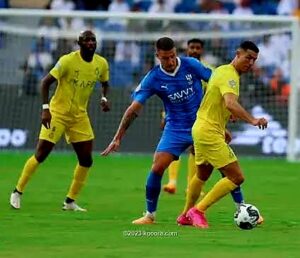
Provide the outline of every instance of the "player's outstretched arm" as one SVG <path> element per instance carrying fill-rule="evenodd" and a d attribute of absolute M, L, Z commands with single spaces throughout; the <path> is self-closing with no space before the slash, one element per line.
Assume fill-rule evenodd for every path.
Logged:
<path fill-rule="evenodd" d="M 225 93 L 224 96 L 223 96 L 226 108 L 232 113 L 232 115 L 236 117 L 237 118 L 241 119 L 250 124 L 254 126 L 258 126 L 262 130 L 266 128 L 268 123 L 266 119 L 264 118 L 255 118 L 242 107 L 238 102 L 238 98 L 235 94 L 231 93 Z"/>
<path fill-rule="evenodd" d="M 49 91 L 51 84 L 55 82 L 57 80 L 51 74 L 47 74 L 42 80 L 41 87 L 41 91 L 43 107 L 41 117 L 41 121 L 44 126 L 48 129 L 50 128 L 51 118 L 51 114 L 49 108 Z"/>
<path fill-rule="evenodd" d="M 120 123 L 117 131 L 113 139 L 109 145 L 107 147 L 101 154 L 102 156 L 106 156 L 112 152 L 113 152 L 117 151 L 120 145 L 122 139 L 125 134 L 126 131 L 141 111 L 143 106 L 140 102 L 133 101 L 131 105 L 128 107 L 123 116 Z"/>

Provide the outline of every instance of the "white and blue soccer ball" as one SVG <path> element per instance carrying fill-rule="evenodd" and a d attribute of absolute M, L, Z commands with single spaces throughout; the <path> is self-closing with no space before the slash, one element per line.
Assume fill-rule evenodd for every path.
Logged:
<path fill-rule="evenodd" d="M 241 204 L 238 209 L 235 213 L 234 216 L 234 220 L 236 224 L 239 228 L 247 230 L 252 229 L 257 226 L 257 223 L 260 216 L 260 212 L 259 211 L 254 205 L 250 204 Z"/>

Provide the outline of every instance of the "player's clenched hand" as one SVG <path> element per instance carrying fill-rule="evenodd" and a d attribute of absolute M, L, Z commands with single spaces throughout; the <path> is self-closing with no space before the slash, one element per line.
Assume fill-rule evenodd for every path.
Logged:
<path fill-rule="evenodd" d="M 229 120 L 229 121 L 234 123 L 238 120 L 236 116 L 235 118 L 235 116 L 231 114 Z"/>
<path fill-rule="evenodd" d="M 113 152 L 117 151 L 119 148 L 120 144 L 120 140 L 113 140 L 108 146 L 101 154 L 102 156 L 106 156 Z"/>
<path fill-rule="evenodd" d="M 266 127 L 267 129 L 268 121 L 264 118 L 257 118 L 259 119 L 254 119 L 252 125 L 260 127 L 258 128 L 264 130 Z"/>
<path fill-rule="evenodd" d="M 50 109 L 44 109 L 42 112 L 41 116 L 42 124 L 48 129 L 50 129 L 51 118 L 52 118 L 51 114 L 49 110 Z"/>
<path fill-rule="evenodd" d="M 110 108 L 108 100 L 104 97 L 102 97 L 100 101 L 100 105 L 102 109 L 103 112 L 107 112 L 110 111 Z"/>
<path fill-rule="evenodd" d="M 226 129 L 225 132 L 225 141 L 228 145 L 231 141 L 232 139 L 232 136 L 230 132 Z"/>

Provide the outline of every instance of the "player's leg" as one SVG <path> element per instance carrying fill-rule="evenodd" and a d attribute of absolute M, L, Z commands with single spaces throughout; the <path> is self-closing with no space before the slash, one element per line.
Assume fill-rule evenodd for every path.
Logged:
<path fill-rule="evenodd" d="M 197 206 L 198 209 L 203 212 L 207 210 L 207 208 L 227 194 L 239 186 L 244 181 L 244 177 L 240 167 L 237 161 L 234 162 L 229 164 L 221 168 L 220 169 L 225 176 L 217 182 L 213 188 L 206 195 L 200 202 Z"/>
<path fill-rule="evenodd" d="M 169 180 L 167 184 L 163 186 L 163 190 L 168 193 L 173 194 L 176 192 L 177 181 L 179 168 L 180 166 L 180 158 L 177 160 L 175 160 L 169 165 L 168 170 Z"/>
<path fill-rule="evenodd" d="M 194 206 L 200 195 L 203 187 L 205 183 L 210 176 L 213 170 L 213 167 L 209 164 L 199 164 L 201 165 L 197 165 L 197 172 L 193 177 L 189 185 L 188 185 L 184 208 L 181 214 L 177 219 L 177 223 L 180 225 L 191 225 L 192 223 L 191 219 L 187 216 L 187 212 Z"/>
<path fill-rule="evenodd" d="M 191 146 L 189 150 L 188 165 L 188 170 L 187 183 L 187 187 L 188 187 L 192 179 L 196 173 L 197 171 L 197 167 L 195 159 L 195 153 L 194 146 Z M 204 191 L 202 188 L 200 195 L 200 196 L 204 196 Z"/>
<path fill-rule="evenodd" d="M 142 217 L 132 222 L 134 224 L 153 224 L 155 217 L 155 213 L 157 209 L 157 206 L 161 188 L 161 182 L 163 174 L 165 170 L 175 158 L 174 159 L 174 155 L 166 152 L 155 152 L 152 167 L 150 172 L 148 175 L 146 183 L 146 214 Z"/>
<path fill-rule="evenodd" d="M 19 209 L 21 205 L 21 196 L 27 184 L 34 173 L 37 169 L 40 163 L 42 163 L 48 156 L 52 150 L 57 141 L 61 138 L 62 133 L 63 133 L 65 128 L 64 124 L 58 121 L 52 116 L 51 125 L 51 129 L 46 129 L 43 125 L 41 128 L 38 144 L 37 145 L 35 154 L 28 159 L 25 164 L 22 171 L 15 188 L 10 197 L 10 203 L 13 208 Z"/>
<path fill-rule="evenodd" d="M 83 186 L 87 178 L 89 170 L 93 163 L 92 156 L 92 152 L 94 135 L 89 118 L 87 115 L 72 121 L 72 126 L 68 127 L 66 131 L 66 139 L 68 143 L 72 143 L 73 148 L 76 153 L 78 161 L 74 170 L 73 178 L 63 205 L 63 210 L 80 211 L 85 211 L 87 210 L 78 206 L 75 201 Z"/>
<path fill-rule="evenodd" d="M 187 183 L 187 187 L 196 173 L 197 171 L 197 167 L 195 161 L 195 153 L 194 148 L 192 145 L 189 150 L 188 163 L 188 168 Z"/>
<path fill-rule="evenodd" d="M 195 150 L 197 155 L 197 149 L 213 167 L 220 169 L 221 172 L 224 173 L 225 177 L 218 181 L 213 187 L 196 206 L 188 211 L 187 214 L 192 220 L 194 226 L 202 228 L 208 227 L 208 225 L 204 215 L 205 211 L 212 205 L 243 182 L 244 178 L 241 170 L 237 162 L 237 158 L 231 148 L 224 142 L 217 145 L 207 145 L 199 144 Z"/>
<path fill-rule="evenodd" d="M 239 185 L 237 188 L 232 191 L 231 190 L 231 195 L 233 200 L 235 203 L 237 207 L 238 208 L 243 202 L 244 204 L 244 200 L 241 188 Z M 222 177 L 226 177 L 225 176 L 220 170 L 220 172 L 222 176 Z"/>
<path fill-rule="evenodd" d="M 133 221 L 134 224 L 153 224 L 158 201 L 161 188 L 161 181 L 164 171 L 170 164 L 173 160 L 177 160 L 181 154 L 192 142 L 192 138 L 189 132 L 179 132 L 172 130 L 164 130 L 164 131 L 156 149 L 156 151 L 154 155 L 154 159 L 151 170 L 148 176 L 146 184 L 146 204 L 147 208 L 146 215 L 139 219 Z"/>
<path fill-rule="evenodd" d="M 236 205 L 237 210 L 238 210 L 240 205 L 244 203 L 245 203 L 242 191 L 241 186 L 239 186 L 236 188 L 232 191 L 231 190 L 231 195 Z M 264 221 L 264 219 L 262 215 L 260 215 L 257 223 L 260 224 L 262 224 Z M 225 175 L 221 172 L 222 177 L 225 177 Z"/>
<path fill-rule="evenodd" d="M 88 172 L 93 163 L 92 156 L 93 141 L 91 140 L 89 141 L 72 143 L 73 148 L 76 153 L 78 159 L 78 163 L 75 168 L 72 181 L 68 192 L 63 206 L 63 210 L 84 211 L 87 210 L 78 206 L 75 201 L 79 194 L 86 181 L 88 174 Z"/>

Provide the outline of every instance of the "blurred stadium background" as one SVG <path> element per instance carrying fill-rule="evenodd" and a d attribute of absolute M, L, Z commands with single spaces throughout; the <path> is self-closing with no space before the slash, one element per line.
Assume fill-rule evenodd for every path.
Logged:
<path fill-rule="evenodd" d="M 296 19 L 290 16 L 297 13 L 297 5 L 293 6 L 290 1 L 259 1 L 193 1 L 166 0 L 160 1 L 79 1 L 64 0 L 42 1 L 15 1 L 1 1 L 3 7 L 13 7 L 0 9 L 0 60 L 1 64 L 0 79 L 0 102 L 2 111 L 0 125 L 0 148 L 16 150 L 33 149 L 40 129 L 39 118 L 40 107 L 39 86 L 40 80 L 56 62 L 61 55 L 77 48 L 75 41 L 79 31 L 89 28 L 95 31 L 98 37 L 98 52 L 108 59 L 110 65 L 112 113 L 106 114 L 99 112 L 97 101 L 100 93 L 94 94 L 89 108 L 96 135 L 96 149 L 101 150 L 110 140 L 126 107 L 130 102 L 130 94 L 145 74 L 156 62 L 154 55 L 154 43 L 157 38 L 167 35 L 175 39 L 180 56 L 185 54 L 186 41 L 194 36 L 205 40 L 205 55 L 203 59 L 212 65 L 216 66 L 230 61 L 234 55 L 234 50 L 241 40 L 250 39 L 256 41 L 262 51 L 254 71 L 250 74 L 242 77 L 241 101 L 249 111 L 256 115 L 266 115 L 270 121 L 269 129 L 261 132 L 242 123 L 231 126 L 235 137 L 232 143 L 239 154 L 255 155 L 284 156 L 289 152 L 289 158 L 294 160 L 299 158 L 300 149 L 299 112 L 299 77 L 297 72 L 299 51 L 297 45 L 299 29 Z M 161 105 L 157 98 L 153 98 L 147 106 L 144 113 L 133 126 L 124 140 L 121 151 L 151 153 L 155 146 L 160 135 L 159 124 Z M 63 141 L 57 147 L 62 150 L 68 149 Z M 29 10 L 14 7 L 37 8 Z M 274 16 L 277 12 L 287 16 Z"/>
<path fill-rule="evenodd" d="M 299 160 L 300 156 L 300 72 L 300 32 L 299 25 L 300 3 L 296 0 L 135 0 L 0 0 L 0 170 L 1 180 L 0 209 L 3 220 L 0 241 L 0 257 L 141 257 L 164 257 L 173 248 L 176 257 L 184 257 L 188 254 L 201 253 L 207 257 L 299 257 L 300 222 L 295 198 L 299 176 L 299 165 L 286 162 Z M 159 122 L 162 105 L 156 96 L 148 102 L 144 111 L 129 130 L 121 146 L 120 155 L 105 159 L 95 156 L 93 172 L 80 200 L 91 210 L 87 215 L 75 214 L 70 216 L 61 213 L 58 208 L 62 199 L 76 161 L 70 147 L 62 140 L 55 149 L 60 151 L 50 157 L 36 177 L 29 186 L 24 199 L 24 209 L 18 214 L 8 208 L 8 197 L 25 161 L 34 149 L 40 128 L 41 101 L 39 94 L 39 83 L 41 79 L 64 53 L 77 49 L 75 42 L 79 31 L 90 28 L 96 32 L 98 40 L 97 52 L 109 60 L 112 111 L 104 114 L 98 109 L 99 89 L 96 88 L 91 100 L 89 110 L 96 137 L 95 152 L 102 150 L 110 141 L 130 100 L 131 93 L 148 70 L 157 62 L 154 55 L 154 43 L 160 36 L 171 36 L 176 42 L 179 55 L 185 55 L 186 40 L 196 37 L 205 40 L 205 51 L 204 60 L 214 66 L 228 62 L 234 57 L 234 50 L 241 40 L 250 39 L 256 42 L 260 49 L 260 57 L 252 73 L 241 77 L 241 102 L 254 116 L 266 115 L 270 122 L 268 130 L 260 131 L 241 122 L 230 125 L 234 137 L 232 144 L 247 174 L 247 182 L 244 189 L 248 200 L 258 205 L 267 221 L 264 227 L 248 234 L 232 230 L 232 214 L 234 210 L 231 200 L 227 198 L 209 215 L 215 226 L 205 233 L 190 229 L 178 229 L 174 222 L 184 202 L 185 173 L 180 174 L 179 191 L 175 198 L 162 194 L 159 215 L 162 219 L 157 228 L 146 227 L 141 230 L 162 230 L 179 232 L 180 238 L 150 239 L 124 239 L 122 230 L 137 230 L 128 224 L 143 209 L 144 181 L 151 164 L 151 155 L 160 136 Z M 160 244 L 160 249 L 153 253 L 152 245 Z M 186 166 L 186 161 L 183 157 L 182 173 Z M 124 153 L 142 154 L 133 157 Z M 182 243 L 189 248 L 182 248 Z"/>

